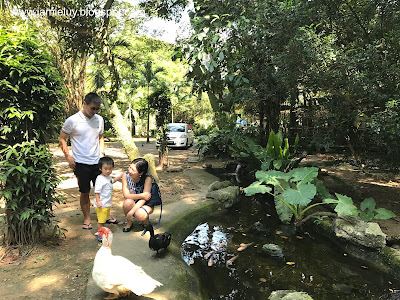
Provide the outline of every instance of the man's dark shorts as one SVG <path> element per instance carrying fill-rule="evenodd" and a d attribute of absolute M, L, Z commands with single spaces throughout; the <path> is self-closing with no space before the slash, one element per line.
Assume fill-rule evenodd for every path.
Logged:
<path fill-rule="evenodd" d="M 101 172 L 98 166 L 98 164 L 93 165 L 89 165 L 80 163 L 76 163 L 75 165 L 75 169 L 74 173 L 76 176 L 78 180 L 79 192 L 82 193 L 89 193 L 90 191 L 91 185 L 90 187 L 90 182 L 92 182 L 93 186 L 95 185 L 95 181 L 97 177 L 97 176 L 101 174 Z"/>

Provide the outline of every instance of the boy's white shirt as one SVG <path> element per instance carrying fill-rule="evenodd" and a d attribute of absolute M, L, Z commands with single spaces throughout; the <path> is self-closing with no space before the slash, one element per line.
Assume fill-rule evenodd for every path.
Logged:
<path fill-rule="evenodd" d="M 96 180 L 95 183 L 94 192 L 99 194 L 100 199 L 103 208 L 106 207 L 111 207 L 112 205 L 112 194 L 113 186 L 112 184 L 113 180 L 111 176 L 107 176 L 107 177 L 101 174 L 99 175 L 98 175 Z M 94 207 L 97 207 L 96 199 L 94 199 Z"/>

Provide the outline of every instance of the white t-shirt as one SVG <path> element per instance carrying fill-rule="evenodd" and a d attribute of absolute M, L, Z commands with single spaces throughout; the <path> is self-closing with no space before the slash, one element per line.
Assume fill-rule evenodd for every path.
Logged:
<path fill-rule="evenodd" d="M 72 156 L 76 162 L 91 165 L 97 164 L 99 160 L 100 156 L 99 136 L 103 135 L 104 131 L 104 121 L 102 117 L 96 114 L 90 119 L 85 116 L 80 110 L 79 112 L 69 117 L 65 122 L 62 131 L 70 136 L 72 149 Z"/>
<path fill-rule="evenodd" d="M 113 190 L 112 179 L 111 175 L 106 177 L 101 174 L 97 176 L 95 183 L 94 192 L 101 194 L 99 195 L 102 205 L 102 207 L 108 207 L 112 206 L 112 192 Z M 94 202 L 94 207 L 98 207 L 95 199 Z"/>

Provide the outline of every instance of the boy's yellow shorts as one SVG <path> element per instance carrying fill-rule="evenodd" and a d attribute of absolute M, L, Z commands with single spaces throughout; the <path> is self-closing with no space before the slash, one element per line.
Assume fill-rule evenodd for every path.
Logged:
<path fill-rule="evenodd" d="M 106 223 L 106 220 L 109 218 L 110 214 L 111 207 L 100 208 L 96 208 L 95 206 L 95 209 L 97 216 L 98 223 Z"/>

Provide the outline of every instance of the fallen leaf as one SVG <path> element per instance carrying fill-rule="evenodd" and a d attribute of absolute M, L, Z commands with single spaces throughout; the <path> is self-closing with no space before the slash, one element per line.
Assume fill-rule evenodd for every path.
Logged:
<path fill-rule="evenodd" d="M 389 289 L 390 292 L 393 292 L 393 289 Z"/>
<path fill-rule="evenodd" d="M 189 264 L 191 265 L 194 264 L 194 260 L 192 259 L 193 260 L 189 260 Z"/>
<path fill-rule="evenodd" d="M 387 283 L 392 284 L 392 282 L 390 281 Z"/>
<path fill-rule="evenodd" d="M 367 269 L 369 268 L 366 266 L 361 266 L 362 268 Z"/>
<path fill-rule="evenodd" d="M 295 262 L 286 262 L 287 265 L 295 265 Z"/>
<path fill-rule="evenodd" d="M 267 279 L 263 278 L 260 278 L 259 281 L 264 283 L 267 282 Z"/>
<path fill-rule="evenodd" d="M 288 237 L 286 236 L 279 236 L 284 239 L 288 239 Z"/>
<path fill-rule="evenodd" d="M 242 233 L 243 236 L 246 236 L 246 233 Z"/>
<path fill-rule="evenodd" d="M 217 210 L 220 211 L 221 209 L 222 208 L 218 207 Z"/>
<path fill-rule="evenodd" d="M 345 253 L 342 255 L 346 256 L 349 254 Z"/>
<path fill-rule="evenodd" d="M 276 231 L 276 235 L 277 233 L 278 235 L 282 233 L 282 231 Z"/>
<path fill-rule="evenodd" d="M 301 236 L 296 236 L 296 238 L 301 240 L 302 239 L 304 238 Z"/>
<path fill-rule="evenodd" d="M 305 285 L 310 286 L 312 286 L 312 283 L 305 283 Z"/>

